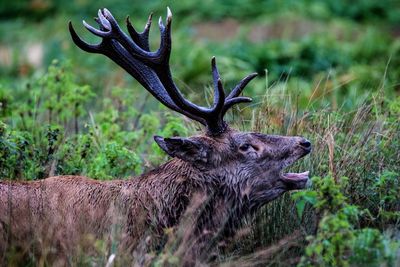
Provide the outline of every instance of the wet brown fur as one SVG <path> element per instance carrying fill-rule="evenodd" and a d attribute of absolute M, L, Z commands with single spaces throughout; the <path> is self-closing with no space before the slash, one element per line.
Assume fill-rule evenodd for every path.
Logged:
<path fill-rule="evenodd" d="M 299 144 L 303 138 L 293 137 L 270 136 L 256 133 L 243 133 L 230 130 L 218 137 L 198 136 L 185 139 L 201 145 L 199 149 L 192 151 L 181 147 L 175 152 L 168 147 L 163 149 L 175 158 L 142 176 L 125 180 L 99 181 L 80 176 L 59 176 L 31 182 L 0 181 L 0 239 L 0 254 L 5 260 L 5 254 L 15 248 L 47 256 L 66 257 L 82 251 L 90 253 L 95 240 L 104 240 L 109 243 L 116 242 L 120 250 L 129 254 L 141 247 L 148 247 L 146 236 L 162 236 L 163 229 L 177 225 L 194 196 L 206 196 L 201 208 L 195 211 L 194 227 L 188 238 L 197 244 L 187 251 L 187 258 L 193 260 L 197 258 L 207 259 L 205 252 L 217 237 L 231 234 L 243 217 L 290 189 L 301 188 L 305 185 L 287 185 L 279 179 L 279 171 L 307 153 Z M 241 151 L 240 147 L 245 143 L 252 144 L 253 151 Z M 187 153 L 182 156 L 181 151 Z"/>

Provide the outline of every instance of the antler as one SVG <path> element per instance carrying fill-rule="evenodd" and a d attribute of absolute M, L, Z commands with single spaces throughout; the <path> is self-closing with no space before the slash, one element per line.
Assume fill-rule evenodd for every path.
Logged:
<path fill-rule="evenodd" d="M 166 25 L 163 24 L 161 16 L 159 20 L 159 25 L 161 37 L 160 47 L 154 52 L 150 51 L 149 44 L 149 34 L 152 18 L 152 13 L 149 17 L 143 32 L 138 33 L 132 25 L 128 17 L 126 21 L 130 38 L 122 31 L 117 22 L 110 12 L 106 9 L 102 9 L 98 11 L 98 17 L 94 19 L 99 25 L 99 29 L 95 28 L 83 21 L 84 26 L 93 34 L 102 38 L 102 41 L 98 44 L 90 44 L 84 41 L 78 36 L 73 27 L 71 22 L 69 22 L 69 29 L 72 39 L 77 46 L 83 50 L 90 53 L 99 53 L 107 56 L 124 69 L 131 75 L 157 99 L 167 107 L 188 117 L 199 122 L 207 127 L 207 133 L 210 135 L 219 135 L 227 129 L 227 123 L 222 119 L 229 108 L 236 104 L 246 102 L 252 102 L 251 98 L 239 96 L 245 87 L 257 74 L 253 73 L 241 80 L 226 97 L 216 64 L 216 60 L 213 56 L 211 63 L 214 92 L 214 101 L 212 106 L 208 108 L 199 106 L 185 99 L 180 91 L 173 81 L 169 65 L 169 61 L 171 50 L 171 32 L 172 14 L 169 8 L 167 8 L 167 14 Z"/>

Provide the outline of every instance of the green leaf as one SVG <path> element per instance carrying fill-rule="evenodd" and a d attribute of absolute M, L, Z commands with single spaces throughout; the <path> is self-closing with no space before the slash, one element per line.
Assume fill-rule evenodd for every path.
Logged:
<path fill-rule="evenodd" d="M 299 200 L 296 204 L 297 214 L 299 218 L 302 218 L 302 214 L 303 214 L 306 202 L 303 198 L 302 200 Z"/>

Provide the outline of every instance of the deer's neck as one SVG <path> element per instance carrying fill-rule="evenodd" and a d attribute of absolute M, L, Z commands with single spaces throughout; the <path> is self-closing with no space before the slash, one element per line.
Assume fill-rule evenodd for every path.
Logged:
<path fill-rule="evenodd" d="M 178 159 L 174 159 L 137 178 L 132 179 L 127 185 L 127 191 L 131 192 L 135 189 L 135 196 L 132 201 L 138 201 L 150 213 L 152 218 L 157 218 L 157 224 L 163 227 L 169 227 L 176 224 L 182 214 L 188 205 L 194 192 L 199 186 L 196 182 L 201 175 L 201 172 L 192 166 Z"/>

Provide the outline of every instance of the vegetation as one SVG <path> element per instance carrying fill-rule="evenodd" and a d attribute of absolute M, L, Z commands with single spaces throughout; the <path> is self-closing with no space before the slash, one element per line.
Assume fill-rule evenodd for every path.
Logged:
<path fill-rule="evenodd" d="M 168 158 L 154 143 L 152 136 L 189 136 L 201 128 L 161 106 L 122 70 L 103 57 L 85 54 L 74 46 L 68 35 L 67 23 L 70 19 L 76 26 L 81 19 L 89 20 L 99 7 L 107 6 L 120 20 L 129 14 L 135 26 L 141 27 L 150 12 L 165 16 L 165 8 L 168 4 L 174 13 L 172 68 L 182 90 L 188 98 L 198 103 L 209 101 L 210 61 L 212 55 L 216 55 L 227 88 L 246 74 L 257 71 L 261 76 L 248 86 L 246 95 L 253 97 L 255 104 L 234 109 L 228 116 L 237 129 L 259 131 L 264 133 L 305 136 L 313 142 L 313 153 L 291 168 L 296 171 L 309 170 L 314 177 L 311 189 L 289 194 L 267 205 L 253 218 L 244 218 L 243 229 L 216 253 L 215 261 L 224 266 L 290 265 L 309 266 L 395 266 L 400 264 L 400 69 L 400 5 L 394 1 L 324 1 L 302 0 L 205 1 L 201 6 L 195 1 L 113 1 L 70 1 L 24 0 L 0 3 L 0 179 L 34 180 L 60 174 L 77 174 L 99 179 L 127 178 L 152 168 Z M 166 228 L 168 240 L 164 248 L 147 255 L 154 266 L 179 265 L 179 236 Z M 97 256 L 82 256 L 78 263 L 104 265 L 113 252 L 99 241 Z M 31 265 L 47 260 L 31 258 Z M 17 255 L 9 261 L 20 265 Z M 157 33 L 152 43 L 157 44 Z"/>

